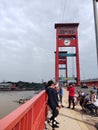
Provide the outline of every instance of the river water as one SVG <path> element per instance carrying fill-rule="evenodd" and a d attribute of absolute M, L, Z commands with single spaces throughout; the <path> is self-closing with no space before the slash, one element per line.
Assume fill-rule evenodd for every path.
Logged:
<path fill-rule="evenodd" d="M 16 101 L 19 101 L 19 99 L 31 98 L 35 96 L 35 91 L 0 91 L 0 119 L 7 115 L 14 110 L 20 106 L 22 104 L 20 104 Z"/>

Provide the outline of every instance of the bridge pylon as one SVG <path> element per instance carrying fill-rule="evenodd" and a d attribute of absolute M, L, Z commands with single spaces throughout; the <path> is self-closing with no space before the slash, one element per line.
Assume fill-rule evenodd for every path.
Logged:
<path fill-rule="evenodd" d="M 55 60 L 55 81 L 58 82 L 59 82 L 60 76 L 59 70 L 62 69 L 59 66 L 60 63 L 61 65 L 61 62 L 67 66 L 67 63 L 62 62 L 68 58 L 66 57 L 76 57 L 76 79 L 75 77 L 77 85 L 80 86 L 80 69 L 79 56 L 78 41 L 78 29 L 79 23 L 57 23 L 55 24 L 56 34 L 56 45 Z M 69 53 L 66 51 L 59 51 L 62 46 L 64 50 L 64 48 L 66 49 L 68 47 L 74 47 L 75 49 L 75 53 Z M 66 72 L 66 76 L 68 76 L 67 73 L 68 73 L 68 69 Z M 64 68 L 66 69 L 69 67 Z M 69 78 L 67 77 L 66 77 L 67 79 Z M 62 59 L 63 61 L 60 60 Z"/>
<path fill-rule="evenodd" d="M 60 56 L 60 54 L 65 53 L 67 53 L 67 51 L 62 51 L 64 52 L 60 51 L 59 50 L 59 55 L 58 64 L 62 66 L 59 66 L 59 72 L 61 70 L 62 72 L 63 70 L 66 78 L 68 77 L 68 73 L 67 62 L 67 57 L 65 56 L 61 57 L 63 56 Z M 57 68 L 56 67 L 57 67 L 56 64 L 56 59 L 55 61 L 55 73 Z M 60 76 L 58 80 L 55 81 L 57 81 L 61 79 L 63 83 L 62 77 Z M 55 53 L 55 60 L 56 58 L 56 51 Z M 67 80 L 66 81 L 67 83 Z"/>

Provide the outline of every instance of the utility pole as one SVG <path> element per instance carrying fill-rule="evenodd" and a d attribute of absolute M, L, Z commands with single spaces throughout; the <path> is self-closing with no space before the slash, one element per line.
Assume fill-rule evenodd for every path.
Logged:
<path fill-rule="evenodd" d="M 98 18 L 97 13 L 97 4 L 98 0 L 93 0 L 93 3 L 94 15 L 95 29 L 96 41 L 96 45 L 97 59 L 97 67 L 98 65 L 98 25 L 97 20 L 98 22 L 97 16 Z M 98 130 L 98 123 L 96 123 L 95 126 Z"/>
<path fill-rule="evenodd" d="M 93 0 L 93 4 L 94 16 L 95 29 L 96 42 L 96 46 L 97 58 L 97 66 L 98 64 L 98 22 L 97 9 L 97 4 L 98 0 Z"/>

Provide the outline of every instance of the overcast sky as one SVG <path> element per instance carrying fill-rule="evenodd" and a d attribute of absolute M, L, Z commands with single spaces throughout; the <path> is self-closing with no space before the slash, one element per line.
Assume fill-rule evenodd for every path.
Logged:
<path fill-rule="evenodd" d="M 92 0 L 37 0 L 0 0 L 0 81 L 19 81 L 40 82 L 43 80 L 46 81 L 50 79 L 53 79 L 55 71 L 55 60 L 54 53 L 56 45 L 56 41 L 54 25 L 56 23 L 62 23 L 60 22 L 66 23 L 79 22 L 80 24 L 78 29 L 79 37 L 80 64 L 81 72 L 81 79 L 98 78 L 98 73 L 96 53 L 95 33 L 94 30 L 93 9 Z"/>

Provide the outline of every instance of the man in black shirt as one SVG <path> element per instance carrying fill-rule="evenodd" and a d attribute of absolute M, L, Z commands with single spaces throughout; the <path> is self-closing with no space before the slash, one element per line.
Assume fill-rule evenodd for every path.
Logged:
<path fill-rule="evenodd" d="M 56 123 L 55 119 L 59 113 L 59 108 L 58 101 L 58 97 L 57 92 L 55 88 L 54 82 L 51 80 L 49 81 L 48 82 L 48 88 L 47 86 L 46 91 L 48 95 L 48 104 L 52 111 L 52 115 L 50 119 L 51 121 L 52 119 L 52 127 L 54 128 L 58 128 L 59 127 Z"/>

